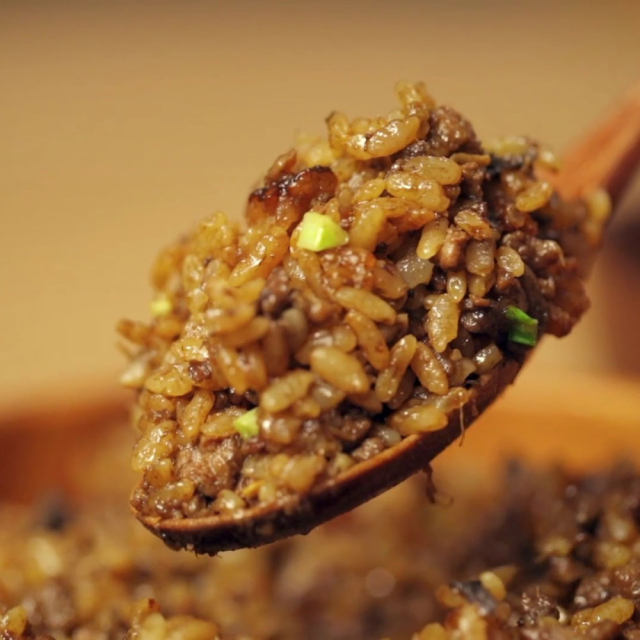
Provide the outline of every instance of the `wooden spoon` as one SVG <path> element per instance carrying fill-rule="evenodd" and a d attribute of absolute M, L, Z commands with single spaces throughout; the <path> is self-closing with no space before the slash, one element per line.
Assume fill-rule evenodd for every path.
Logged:
<path fill-rule="evenodd" d="M 481 376 L 464 406 L 450 413 L 447 426 L 441 430 L 410 436 L 378 455 L 315 487 L 307 494 L 285 496 L 271 503 L 246 509 L 239 516 L 227 515 L 165 520 L 155 517 L 137 515 L 146 527 L 158 535 L 171 547 L 192 549 L 199 553 L 214 554 L 223 550 L 258 546 L 294 534 L 308 532 L 319 524 L 351 509 L 397 484 L 419 470 L 426 468 L 431 460 L 452 443 L 499 395 L 515 378 L 526 358 L 522 357 L 505 360 L 490 372 Z M 608 190 L 615 205 L 632 177 L 633 171 L 640 162 L 640 91 L 635 91 L 629 95 L 566 154 L 565 166 L 559 174 L 548 177 L 565 197 L 574 199 L 598 187 Z"/>

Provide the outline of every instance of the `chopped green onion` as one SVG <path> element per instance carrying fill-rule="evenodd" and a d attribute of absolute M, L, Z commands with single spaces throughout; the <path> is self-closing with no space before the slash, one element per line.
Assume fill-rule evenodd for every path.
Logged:
<path fill-rule="evenodd" d="M 519 323 L 533 326 L 538 324 L 538 320 L 528 315 L 528 314 L 518 307 L 511 305 L 506 308 L 506 317 L 511 321 L 515 323 Z"/>
<path fill-rule="evenodd" d="M 258 407 L 246 412 L 235 419 L 232 425 L 245 440 L 258 435 L 259 431 L 259 427 L 257 417 Z"/>
<path fill-rule="evenodd" d="M 155 317 L 162 316 L 166 315 L 172 311 L 173 306 L 171 301 L 165 294 L 161 294 L 151 302 L 150 306 L 151 314 Z"/>
<path fill-rule="evenodd" d="M 508 337 L 510 341 L 528 346 L 534 346 L 537 342 L 537 326 L 517 325 L 510 329 Z"/>
<path fill-rule="evenodd" d="M 506 317 L 512 323 L 508 337 L 510 341 L 529 346 L 533 346 L 537 343 L 538 333 L 538 320 L 530 316 L 521 309 L 515 306 L 508 306 L 506 309 Z"/>
<path fill-rule="evenodd" d="M 348 242 L 349 236 L 347 232 L 343 229 L 330 217 L 314 211 L 310 211 L 305 214 L 303 219 L 299 226 L 299 233 L 296 245 L 300 248 L 315 251 L 321 251 L 340 246 Z"/>

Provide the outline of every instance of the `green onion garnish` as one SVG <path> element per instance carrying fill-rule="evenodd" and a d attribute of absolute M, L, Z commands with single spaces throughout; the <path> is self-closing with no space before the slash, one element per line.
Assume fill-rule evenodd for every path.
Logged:
<path fill-rule="evenodd" d="M 340 246 L 348 242 L 349 237 L 347 232 L 343 229 L 332 219 L 328 216 L 314 211 L 310 211 L 305 214 L 299 228 L 299 233 L 296 245 L 300 248 L 315 251 L 321 251 Z"/>
<path fill-rule="evenodd" d="M 511 322 L 511 326 L 508 337 L 510 341 L 529 346 L 536 346 L 538 335 L 538 320 L 530 316 L 521 309 L 515 306 L 508 306 L 506 309 L 506 317 Z"/>
<path fill-rule="evenodd" d="M 172 310 L 173 306 L 171 300 L 164 294 L 159 294 L 150 304 L 151 313 L 155 317 L 163 316 L 169 314 Z"/>
<path fill-rule="evenodd" d="M 259 427 L 257 417 L 258 407 L 246 412 L 235 419 L 232 425 L 245 440 L 258 435 L 259 431 Z"/>

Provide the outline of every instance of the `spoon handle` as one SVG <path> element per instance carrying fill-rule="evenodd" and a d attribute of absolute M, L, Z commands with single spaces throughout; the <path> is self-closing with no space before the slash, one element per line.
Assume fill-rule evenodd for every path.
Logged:
<path fill-rule="evenodd" d="M 556 187 L 565 198 L 574 199 L 588 194 L 600 186 L 607 190 L 614 204 L 617 204 L 631 181 L 640 161 L 640 83 L 622 98 L 593 128 L 565 153 L 561 170 L 554 180 Z"/>

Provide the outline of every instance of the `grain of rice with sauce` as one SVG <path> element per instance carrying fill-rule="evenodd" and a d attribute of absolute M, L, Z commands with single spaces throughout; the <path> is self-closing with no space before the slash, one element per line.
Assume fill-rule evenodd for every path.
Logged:
<path fill-rule="evenodd" d="M 137 436 L 132 465 L 142 478 L 131 500 L 140 515 L 175 518 L 232 513 L 294 493 L 301 493 L 396 444 L 408 435 L 440 429 L 469 396 L 478 377 L 511 358 L 520 359 L 542 334 L 566 335 L 588 305 L 581 280 L 582 258 L 604 217 L 592 204 L 563 202 L 547 182 L 535 178 L 538 164 L 549 170 L 548 155 L 527 139 L 511 138 L 483 147 L 469 122 L 450 107 L 435 104 L 422 83 L 397 86 L 400 106 L 385 117 L 349 119 L 336 111 L 327 118 L 328 139 L 306 141 L 278 157 L 248 201 L 243 227 L 217 212 L 158 256 L 152 275 L 155 292 L 150 323 L 122 321 L 118 330 L 133 346 L 123 382 L 139 391 L 134 419 Z"/>

